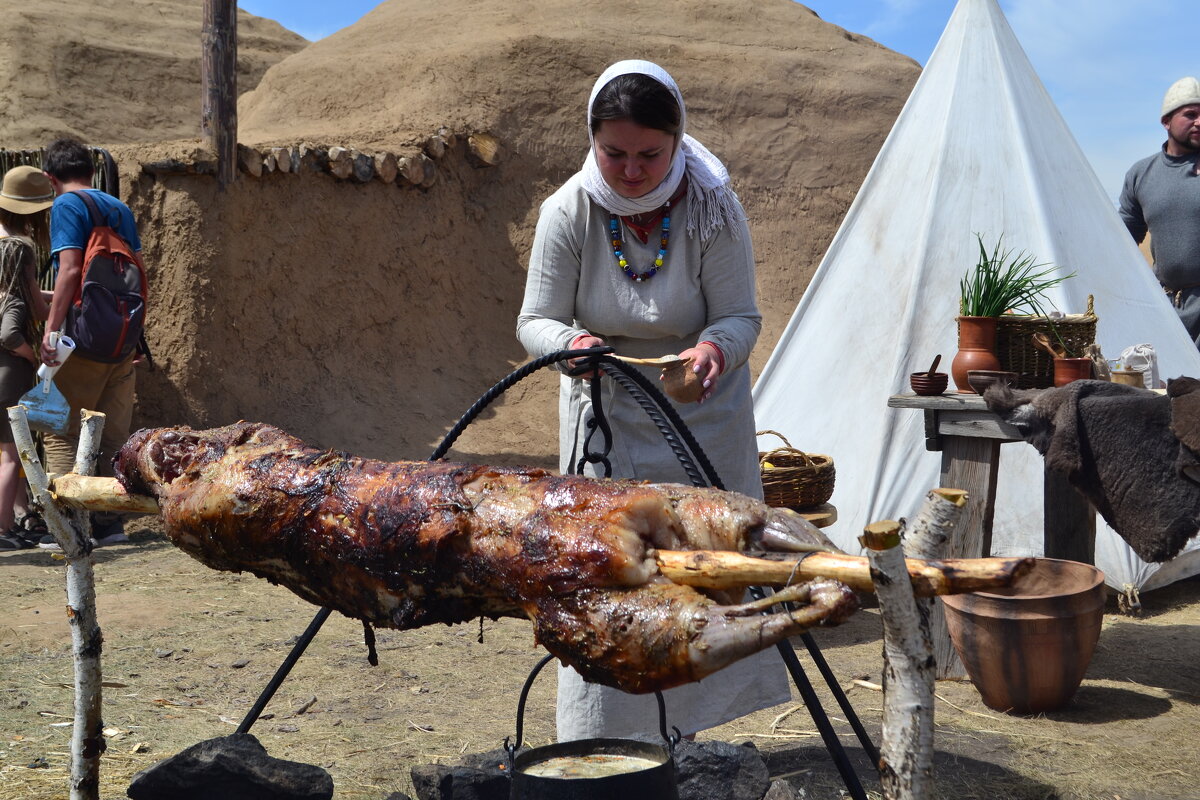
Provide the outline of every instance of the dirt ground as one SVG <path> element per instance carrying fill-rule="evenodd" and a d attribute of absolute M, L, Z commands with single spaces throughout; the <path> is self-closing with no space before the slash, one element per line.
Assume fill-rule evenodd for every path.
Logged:
<path fill-rule="evenodd" d="M 1148 594 L 1139 617 L 1122 616 L 1111 602 L 1096 654 L 1074 702 L 1064 710 L 1032 717 L 1009 716 L 984 707 L 970 682 L 939 682 L 937 689 L 937 798 L 1155 800 L 1193 797 L 1200 719 L 1200 579 L 1191 579 Z M 132 543 L 95 552 L 99 615 L 104 634 L 104 713 L 109 748 L 102 762 L 102 798 L 123 798 L 131 775 L 198 741 L 232 733 L 317 609 L 259 578 L 210 571 L 174 548 L 148 517 L 131 526 Z M 516 701 L 524 678 L 542 653 L 532 643 L 531 627 L 522 621 L 484 622 L 452 628 L 378 632 L 379 667 L 368 666 L 359 623 L 334 616 L 325 626 L 252 730 L 273 756 L 324 766 L 334 776 L 337 798 L 381 800 L 393 791 L 411 792 L 409 768 L 416 763 L 455 763 L 463 753 L 491 750 L 514 733 Z M 66 796 L 72 673 L 61 562 L 41 551 L 0 554 L 0 597 L 7 612 L 0 627 L 0 797 L 39 800 Z M 756 713 L 700 736 L 754 744 L 763 751 L 773 777 L 784 777 L 813 800 L 843 796 L 842 784 L 804 707 L 798 701 Z M 815 632 L 824 656 L 871 735 L 878 741 L 881 695 L 867 685 L 881 681 L 881 629 L 877 611 L 868 607 L 842 627 Z M 549 674 L 534 684 L 527 711 L 526 738 L 533 746 L 553 741 L 553 679 Z M 842 712 L 836 709 L 802 645 L 801 656 L 872 798 L 879 797 L 878 784 Z"/>

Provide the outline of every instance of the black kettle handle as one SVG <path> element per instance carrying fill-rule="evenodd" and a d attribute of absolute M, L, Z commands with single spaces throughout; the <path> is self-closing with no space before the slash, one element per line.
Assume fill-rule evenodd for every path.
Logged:
<path fill-rule="evenodd" d="M 517 709 L 516 732 L 515 741 L 506 736 L 502 745 L 508 754 L 508 764 L 510 778 L 513 772 L 516 753 L 523 741 L 523 729 L 524 713 L 528 694 L 535 679 L 545 665 L 555 658 L 552 654 L 546 654 L 533 668 L 527 677 L 520 694 Z M 659 712 L 659 729 L 663 739 L 667 742 L 669 754 L 673 756 L 675 747 L 682 737 L 678 728 L 673 726 L 669 734 L 667 729 L 665 701 L 661 691 L 654 690 Z"/>

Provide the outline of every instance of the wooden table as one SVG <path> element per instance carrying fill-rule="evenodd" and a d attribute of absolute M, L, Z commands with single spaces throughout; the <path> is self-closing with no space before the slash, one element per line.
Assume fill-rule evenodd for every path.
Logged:
<path fill-rule="evenodd" d="M 970 495 L 964 520 L 946 557 L 982 557 L 990 555 L 1000 445 L 1008 442 L 1023 441 L 1018 431 L 987 409 L 982 397 L 976 394 L 947 394 L 936 396 L 902 394 L 889 397 L 888 407 L 918 409 L 924 412 L 927 450 L 942 452 L 940 487 L 964 489 Z M 1094 565 L 1095 512 L 1086 499 L 1059 474 L 1045 471 L 1043 475 L 1044 512 L 1043 517 L 1044 557 L 1067 559 Z"/>
<path fill-rule="evenodd" d="M 1023 441 L 1019 432 L 990 411 L 979 394 L 947 394 L 935 396 L 895 395 L 888 399 L 888 407 L 918 409 L 924 413 L 927 450 L 942 452 L 939 487 L 963 489 L 968 492 L 968 502 L 963 519 L 947 548 L 946 557 L 978 558 L 991 555 L 992 535 L 1000 446 L 1006 442 Z M 1094 564 L 1095 532 L 1095 513 L 1089 502 L 1058 473 L 1043 471 L 1043 536 L 1045 557 L 1071 560 Z M 953 650 L 939 612 L 933 632 L 939 677 L 963 677 L 965 672 Z"/>
<path fill-rule="evenodd" d="M 818 528 L 824 528 L 833 524 L 837 519 L 837 512 L 836 507 L 829 503 L 825 503 L 813 506 L 793 507 L 790 508 Z"/>

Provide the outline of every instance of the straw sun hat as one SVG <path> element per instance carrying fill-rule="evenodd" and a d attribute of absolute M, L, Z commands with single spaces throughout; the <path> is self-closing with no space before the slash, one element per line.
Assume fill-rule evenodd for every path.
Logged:
<path fill-rule="evenodd" d="M 36 213 L 50 207 L 55 197 L 51 182 L 44 172 L 33 166 L 23 165 L 12 168 L 4 175 L 2 187 L 0 191 L 0 207 L 13 213 L 23 215 Z"/>

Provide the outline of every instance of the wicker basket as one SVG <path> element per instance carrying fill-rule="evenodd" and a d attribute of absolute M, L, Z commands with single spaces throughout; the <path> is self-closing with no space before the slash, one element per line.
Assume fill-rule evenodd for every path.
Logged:
<path fill-rule="evenodd" d="M 805 453 L 792 447 L 783 435 L 771 430 L 758 431 L 757 435 L 771 434 L 783 441 L 786 446 L 765 452 L 759 452 L 760 470 L 765 502 L 772 507 L 803 507 L 823 504 L 829 500 L 834 490 L 835 472 L 833 460 L 830 456 Z"/>
<path fill-rule="evenodd" d="M 1022 389 L 1051 387 L 1054 383 L 1053 357 L 1033 345 L 1032 334 L 1045 333 L 1054 344 L 1064 346 L 1073 355 L 1082 355 L 1086 347 L 1095 342 L 1097 318 L 1094 312 L 1094 296 L 1088 295 L 1087 313 L 1070 315 L 1057 320 L 1039 316 L 1003 315 L 998 320 L 995 351 L 1001 365 L 1001 370 L 1016 372 L 1018 376 L 1017 386 Z"/>

